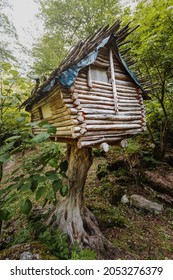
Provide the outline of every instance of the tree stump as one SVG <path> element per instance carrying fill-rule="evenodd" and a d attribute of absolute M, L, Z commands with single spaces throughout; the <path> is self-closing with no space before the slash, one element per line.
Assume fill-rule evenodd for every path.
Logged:
<path fill-rule="evenodd" d="M 108 248 L 112 247 L 111 243 L 103 236 L 99 228 L 95 217 L 89 210 L 86 206 L 84 202 L 84 198 L 83 193 L 88 171 L 93 161 L 92 152 L 92 148 L 85 148 L 79 149 L 76 145 L 68 144 L 67 147 L 67 154 L 68 166 L 67 175 L 69 183 L 69 189 L 68 194 L 64 197 L 58 197 L 58 201 L 55 209 L 52 215 L 55 219 L 53 223 L 53 229 L 56 225 L 61 230 L 68 235 L 71 244 L 78 243 L 82 249 L 86 248 L 90 248 L 96 251 L 98 255 L 104 255 L 108 252 Z"/>

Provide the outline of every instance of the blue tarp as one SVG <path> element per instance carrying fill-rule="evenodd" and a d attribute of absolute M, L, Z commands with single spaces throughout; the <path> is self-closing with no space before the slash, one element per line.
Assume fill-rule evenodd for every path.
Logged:
<path fill-rule="evenodd" d="M 43 92 L 46 92 L 50 90 L 55 84 L 56 80 L 58 81 L 67 88 L 71 88 L 69 87 L 74 83 L 75 79 L 77 76 L 79 71 L 83 68 L 91 64 L 96 60 L 98 53 L 99 49 L 104 46 L 108 41 L 110 37 L 110 36 L 106 38 L 96 47 L 96 49 L 92 52 L 90 53 L 80 61 L 76 64 L 72 65 L 72 66 L 55 77 L 43 90 Z"/>
<path fill-rule="evenodd" d="M 83 68 L 87 66 L 93 64 L 96 59 L 100 48 L 105 46 L 105 45 L 108 41 L 110 37 L 110 36 L 106 38 L 96 47 L 96 49 L 87 55 L 82 60 L 75 64 L 70 67 L 58 75 L 53 78 L 50 82 L 43 90 L 43 92 L 47 92 L 51 90 L 54 85 L 58 82 L 59 82 L 64 86 L 67 88 L 70 88 L 73 84 L 77 76 L 79 71 Z M 142 88 L 139 82 L 133 73 L 132 73 L 123 59 L 121 55 L 118 51 L 118 47 L 117 50 L 120 59 L 124 67 L 129 74 L 137 85 L 141 88 Z"/>

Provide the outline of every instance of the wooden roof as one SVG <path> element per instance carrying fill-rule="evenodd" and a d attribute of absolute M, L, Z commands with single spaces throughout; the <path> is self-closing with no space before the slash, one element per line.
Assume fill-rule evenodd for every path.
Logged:
<path fill-rule="evenodd" d="M 112 43 L 118 52 L 121 47 L 121 46 L 127 43 L 126 39 L 128 35 L 134 31 L 138 26 L 133 29 L 130 28 L 130 23 L 129 23 L 125 26 L 122 28 L 120 28 L 120 21 L 116 21 L 112 26 L 106 25 L 105 27 L 101 28 L 95 33 L 91 36 L 89 36 L 86 40 L 82 41 L 79 41 L 76 46 L 73 47 L 69 52 L 65 58 L 61 63 L 58 68 L 53 71 L 47 81 L 42 84 L 34 93 L 34 94 L 25 101 L 21 106 L 22 107 L 26 107 L 27 110 L 31 106 L 37 101 L 43 97 L 44 97 L 50 92 L 48 91 L 44 91 L 44 90 L 51 82 L 55 77 L 64 71 L 80 61 L 88 54 L 95 50 L 96 47 L 105 39 L 110 36 L 111 43 Z M 148 98 L 146 90 L 143 87 L 142 81 L 140 84 L 143 94 L 143 96 L 146 100 L 147 96 Z M 59 82 L 57 78 L 55 85 L 54 86 L 58 84 Z M 128 62 L 127 65 L 128 67 Z"/>

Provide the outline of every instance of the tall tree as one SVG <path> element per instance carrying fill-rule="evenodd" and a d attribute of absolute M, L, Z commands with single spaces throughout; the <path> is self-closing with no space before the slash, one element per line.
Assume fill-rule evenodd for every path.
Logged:
<path fill-rule="evenodd" d="M 14 57 L 11 49 L 9 48 L 10 44 L 10 40 L 16 40 L 17 38 L 17 36 L 15 28 L 13 24 L 9 19 L 7 12 L 7 9 L 11 7 L 10 6 L 8 0 L 0 0 L 0 35 L 1 39 L 0 52 L 0 62 L 5 61 L 10 59 L 14 60 Z"/>
<path fill-rule="evenodd" d="M 40 14 L 44 22 L 45 28 L 45 33 L 43 37 L 37 41 L 33 50 L 33 55 L 35 58 L 35 62 L 34 67 L 38 74 L 50 72 L 52 70 L 60 63 L 65 55 L 72 46 L 80 39 L 85 38 L 106 23 L 111 23 L 115 21 L 115 17 L 117 18 L 121 8 L 117 0 L 94 0 L 82 0 L 84 1 L 76 0 L 52 0 L 48 1 L 44 0 L 37 0 L 40 5 Z"/>
<path fill-rule="evenodd" d="M 151 94 L 152 101 L 147 104 L 148 127 L 152 140 L 155 145 L 155 156 L 163 157 L 167 149 L 168 143 L 173 133 L 172 127 L 173 115 L 172 110 L 173 98 L 172 94 L 173 70 L 173 54 L 172 50 L 173 40 L 173 35 L 172 31 L 173 27 L 173 11 L 172 0 L 153 0 L 149 1 L 140 1 L 133 13 L 129 17 L 129 10 L 125 10 L 128 14 L 126 20 L 132 19 L 134 25 L 141 25 L 132 36 L 131 46 L 133 57 L 137 56 L 139 67 L 143 76 L 147 75 L 152 85 L 152 96 Z"/>

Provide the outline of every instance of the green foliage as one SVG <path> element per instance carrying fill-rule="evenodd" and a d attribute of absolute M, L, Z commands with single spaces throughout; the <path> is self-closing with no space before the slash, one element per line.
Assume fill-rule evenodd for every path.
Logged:
<path fill-rule="evenodd" d="M 62 60 L 69 49 L 80 40 L 85 38 L 93 33 L 102 26 L 108 23 L 113 23 L 120 10 L 120 5 L 117 5 L 119 1 L 111 0 L 103 1 L 105 0 L 101 0 L 90 1 L 86 0 L 82 1 L 76 0 L 62 0 L 58 1 L 52 0 L 49 1 L 41 0 L 36 1 L 40 4 L 41 15 L 40 15 L 44 22 L 45 28 L 45 33 L 41 39 L 36 44 L 33 49 L 33 55 L 36 59 L 34 64 L 34 68 L 38 74 L 48 73 L 58 66 Z"/>
<path fill-rule="evenodd" d="M 2 209 L 10 203 L 10 208 L 12 209 L 12 204 L 15 203 L 16 208 L 16 200 L 19 200 L 18 205 L 22 214 L 28 215 L 32 209 L 33 201 L 40 201 L 40 202 L 44 208 L 46 204 L 54 204 L 57 202 L 57 198 L 56 193 L 59 192 L 62 196 L 66 196 L 68 192 L 68 186 L 63 182 L 66 178 L 65 172 L 66 172 L 68 166 L 66 162 L 63 160 L 63 156 L 58 145 L 54 143 L 48 142 L 47 144 L 42 143 L 42 149 L 34 146 L 39 144 L 41 138 L 34 138 L 32 139 L 25 139 L 28 143 L 30 140 L 30 148 L 37 149 L 37 153 L 31 157 L 27 154 L 23 153 L 23 157 L 20 160 L 21 162 L 17 169 L 13 171 L 10 178 L 3 182 L 5 185 L 1 191 L 0 196 L 2 197 L 0 206 Z M 8 153 L 0 156 L 1 161 L 6 162 L 9 158 L 10 154 Z M 7 143 L 13 140 L 17 140 L 19 137 L 11 137 L 5 140 Z M 20 200 L 18 198 L 20 193 L 22 193 L 22 199 Z M 12 211 L 11 216 L 16 213 Z M 9 152 L 12 153 L 13 149 Z M 6 148 L 5 144 L 3 148 Z M 47 133 L 49 136 L 51 135 Z"/>
<path fill-rule="evenodd" d="M 53 254 L 59 259 L 69 259 L 69 250 L 68 246 L 67 237 L 63 234 L 57 230 L 56 230 L 52 233 L 48 227 L 44 232 L 39 234 L 38 239 L 41 242 L 47 246 L 52 254 Z"/>
<path fill-rule="evenodd" d="M 140 154 L 141 150 L 141 146 L 139 142 L 138 143 L 137 138 L 132 138 L 134 139 L 128 139 L 128 143 L 127 147 L 122 148 L 122 151 L 124 155 L 129 155 Z"/>
<path fill-rule="evenodd" d="M 17 41 L 17 36 L 15 28 L 13 24 L 10 20 L 8 14 L 8 10 L 11 8 L 8 0 L 0 0 L 0 35 L 1 39 L 0 50 L 0 59 L 1 63 L 3 61 L 10 60 L 10 59 L 14 60 L 14 56 L 12 54 L 12 50 L 10 47 L 10 40 L 13 40 L 13 44 L 16 39 Z"/>
<path fill-rule="evenodd" d="M 21 77 L 18 71 L 12 67 L 12 65 L 8 62 L 1 62 L 0 65 L 0 146 L 4 142 L 6 138 L 10 136 L 14 136 L 17 131 L 20 135 L 20 131 L 28 120 L 29 115 L 25 112 L 19 111 L 18 107 L 21 103 L 28 95 L 29 88 L 29 84 L 25 79 Z"/>
<path fill-rule="evenodd" d="M 25 199 L 22 199 L 20 203 L 20 209 L 23 214 L 28 215 L 30 212 L 32 208 L 32 203 L 29 198 Z"/>
<path fill-rule="evenodd" d="M 173 38 L 172 30 L 173 22 L 173 15 L 172 0 L 153 0 L 151 1 L 140 1 L 135 10 L 131 14 L 129 8 L 125 13 L 125 21 L 132 19 L 132 25 L 137 26 L 139 23 L 140 27 L 131 36 L 131 41 L 130 45 L 131 49 L 131 56 L 137 58 L 137 66 L 143 77 L 147 76 L 148 77 L 152 94 L 151 97 L 151 101 L 146 102 L 148 127 L 151 139 L 155 146 L 154 155 L 163 159 L 167 149 L 172 143 L 173 127 L 172 129 L 173 116 L 172 105 L 173 99 L 172 95 L 173 71 L 173 54 L 172 50 Z"/>

